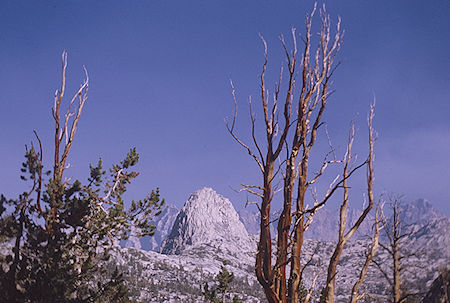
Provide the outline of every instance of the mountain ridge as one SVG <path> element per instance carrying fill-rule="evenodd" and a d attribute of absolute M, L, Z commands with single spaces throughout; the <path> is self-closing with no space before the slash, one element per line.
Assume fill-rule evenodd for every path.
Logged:
<path fill-rule="evenodd" d="M 198 302 L 202 300 L 202 285 L 213 282 L 225 259 L 229 271 L 235 273 L 236 281 L 233 286 L 234 292 L 245 302 L 265 302 L 264 295 L 254 275 L 254 266 L 257 237 L 248 233 L 230 201 L 209 188 L 204 188 L 193 193 L 177 215 L 172 228 L 161 250 L 165 254 L 131 248 L 118 248 L 113 258 L 124 273 L 134 297 L 146 302 Z M 431 220 L 428 224 L 417 224 L 412 227 L 417 231 L 408 237 L 405 247 L 408 251 L 420 252 L 421 257 L 409 261 L 405 264 L 409 269 L 418 268 L 407 275 L 404 281 L 411 291 L 425 292 L 436 277 L 439 268 L 450 263 L 450 253 L 448 249 L 450 242 L 450 217 L 441 218 L 426 202 L 422 201 L 405 208 L 405 214 L 410 218 L 420 215 Z M 370 240 L 356 237 L 345 245 L 338 267 L 337 276 L 336 303 L 347 302 L 352 286 L 358 275 Z M 312 263 L 304 270 L 304 287 L 311 287 L 312 278 L 319 273 L 313 293 L 314 298 L 318 298 L 325 281 L 327 263 L 335 247 L 335 242 L 311 239 L 304 239 L 303 254 L 306 260 L 311 257 Z M 372 265 L 369 269 L 362 290 L 385 301 L 389 289 L 380 272 Z M 388 261 L 386 253 L 379 249 L 377 253 L 377 257 Z M 349 220 L 358 215 L 358 211 L 349 212 Z M 240 234 L 233 240 L 232 233 Z M 425 215 L 428 210 L 431 215 Z"/>
<path fill-rule="evenodd" d="M 161 252 L 163 242 L 169 236 L 180 209 L 172 204 L 167 204 L 159 217 L 153 219 L 150 223 L 156 225 L 155 236 L 148 236 L 138 239 L 132 236 L 125 242 L 123 246 L 132 247 L 149 251 L 154 251 Z M 313 222 L 305 234 L 305 238 L 314 240 L 325 241 L 336 241 L 337 237 L 336 231 L 338 226 L 337 217 L 338 219 L 339 209 L 330 210 L 323 207 L 315 216 Z M 435 209 L 431 203 L 425 199 L 418 199 L 410 202 L 401 204 L 401 220 L 405 225 L 416 224 L 423 225 L 433 220 L 443 218 L 448 216 Z M 251 210 L 246 207 L 237 212 L 240 219 L 251 238 L 255 238 L 259 233 L 259 213 L 255 210 Z M 370 213 L 367 218 L 352 239 L 361 239 L 366 237 L 371 234 L 371 229 L 373 221 L 373 217 Z M 362 210 L 350 209 L 348 213 L 348 225 L 354 222 Z M 271 231 L 272 235 L 275 239 L 277 233 L 276 228 L 276 221 L 273 220 L 277 212 L 273 212 L 272 217 Z M 389 216 L 389 212 L 385 213 Z"/>
<path fill-rule="evenodd" d="M 338 227 L 339 209 L 330 210 L 326 208 L 321 208 L 315 215 L 311 224 L 305 233 L 305 238 L 314 240 L 325 241 L 336 241 Z M 411 202 L 400 204 L 400 221 L 405 225 L 418 224 L 422 226 L 432 221 L 447 217 L 444 213 L 437 211 L 429 201 L 425 199 L 418 199 Z M 259 212 L 246 209 L 241 209 L 239 213 L 241 220 L 250 234 L 259 235 Z M 353 237 L 353 239 L 362 239 L 372 234 L 372 228 L 374 221 L 373 215 L 370 212 L 367 217 L 363 222 Z M 347 212 L 347 228 L 354 224 L 362 211 L 358 209 L 349 209 Z M 276 238 L 276 219 L 272 219 L 271 230 L 272 236 Z M 389 205 L 385 206 L 388 221 L 392 215 L 389 212 Z M 276 212 L 273 212 L 272 216 L 275 217 Z"/>

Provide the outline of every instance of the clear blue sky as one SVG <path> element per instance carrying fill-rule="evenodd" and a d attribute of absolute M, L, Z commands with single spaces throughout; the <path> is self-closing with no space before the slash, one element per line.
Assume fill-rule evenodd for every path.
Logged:
<path fill-rule="evenodd" d="M 75 90 L 83 78 L 82 65 L 87 66 L 91 81 L 89 96 L 69 161 L 73 167 L 66 173 L 82 178 L 86 177 L 89 162 L 95 162 L 102 156 L 106 165 L 120 160 L 130 147 L 136 147 L 141 156 L 139 168 L 141 175 L 130 189 L 130 198 L 138 198 L 157 185 L 168 202 L 181 206 L 192 191 L 205 186 L 212 187 L 232 200 L 238 208 L 243 206 L 245 195 L 234 193 L 229 186 L 238 188 L 240 183 L 259 182 L 257 168 L 244 150 L 240 149 L 228 134 L 224 125 L 224 117 L 232 115 L 233 107 L 229 83 L 230 77 L 235 82 L 240 103 L 238 132 L 246 139 L 248 122 L 244 103 L 248 95 L 257 96 L 263 48 L 257 33 L 263 34 L 269 44 L 270 68 L 275 76 L 283 59 L 278 36 L 282 33 L 287 36 L 292 26 L 303 33 L 305 13 L 311 10 L 314 1 L 169 1 L 165 0 L 139 1 L 37 1 L 1 0 L 0 7 L 0 161 L 1 168 L 0 191 L 12 197 L 25 188 L 18 176 L 25 145 L 33 139 L 32 129 L 36 129 L 45 143 L 45 162 L 51 158 L 53 123 L 50 112 L 54 93 L 60 84 L 60 55 L 65 48 L 69 53 L 68 92 Z M 345 32 L 344 43 L 338 59 L 343 62 L 337 71 L 333 86 L 337 92 L 331 97 L 326 116 L 333 142 L 343 148 L 349 120 L 356 119 L 360 141 L 356 147 L 364 158 L 365 118 L 369 104 L 375 93 L 377 101 L 375 127 L 379 135 L 376 144 L 376 190 L 404 194 L 407 200 L 425 198 L 450 215 L 450 2 L 446 0 L 422 1 L 348 1 L 325 1 L 334 22 L 340 15 Z"/>

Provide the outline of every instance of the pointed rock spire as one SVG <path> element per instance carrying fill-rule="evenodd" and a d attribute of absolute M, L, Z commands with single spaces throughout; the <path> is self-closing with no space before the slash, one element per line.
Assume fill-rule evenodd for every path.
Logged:
<path fill-rule="evenodd" d="M 161 252 L 165 254 L 180 254 L 186 249 L 204 244 L 210 246 L 223 250 L 232 251 L 246 251 L 253 250 L 254 242 L 249 235 L 230 201 L 224 197 L 218 194 L 212 188 L 203 188 L 193 193 L 178 214 L 168 238 L 163 242 Z"/>

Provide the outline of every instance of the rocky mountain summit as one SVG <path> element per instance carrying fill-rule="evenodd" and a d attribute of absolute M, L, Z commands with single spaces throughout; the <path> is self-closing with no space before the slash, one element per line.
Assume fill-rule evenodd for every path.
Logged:
<path fill-rule="evenodd" d="M 165 212 L 164 225 L 172 220 L 173 225 L 161 245 L 160 252 L 142 250 L 135 247 L 116 248 L 115 253 L 112 254 L 114 265 L 118 265 L 121 271 L 124 272 L 134 297 L 142 302 L 203 302 L 201 290 L 204 283 L 213 281 L 216 274 L 220 271 L 224 261 L 228 263 L 227 268 L 236 275 L 232 287 L 240 290 L 236 293 L 245 302 L 262 302 L 262 292 L 253 275 L 253 265 L 256 248 L 256 238 L 250 235 L 245 228 L 231 202 L 210 188 L 203 188 L 191 194 L 184 206 L 175 216 L 169 211 Z M 128 242 L 129 246 L 136 243 L 136 239 Z M 156 220 L 153 224 L 157 225 L 161 222 Z"/>
<path fill-rule="evenodd" d="M 408 203 L 402 204 L 400 210 L 400 221 L 407 225 L 413 224 L 424 225 L 430 222 L 444 218 L 445 216 L 444 214 L 440 213 L 434 208 L 430 202 L 424 199 L 419 199 Z"/>
<path fill-rule="evenodd" d="M 211 284 L 226 259 L 228 270 L 236 275 L 232 286 L 233 292 L 244 302 L 265 302 L 262 290 L 254 277 L 254 267 L 259 219 L 258 214 L 245 210 L 238 214 L 229 200 L 209 188 L 204 188 L 192 193 L 180 211 L 172 207 L 165 209 L 162 215 L 154 221 L 159 233 L 153 242 L 141 238 L 128 244 L 136 243 L 135 248 L 117 247 L 113 257 L 114 266 L 118 265 L 127 279 L 134 297 L 143 302 L 203 302 L 201 287 L 207 282 Z M 439 213 L 426 200 L 419 200 L 403 205 L 402 214 L 413 232 L 406 242 L 405 249 L 417 254 L 404 265 L 410 269 L 405 280 L 405 287 L 418 292 L 426 291 L 438 274 L 439 270 L 450 263 L 450 218 Z M 314 297 L 318 298 L 324 284 L 326 269 L 335 244 L 334 240 L 337 223 L 329 218 L 336 218 L 336 211 L 322 209 L 318 213 L 305 241 L 303 252 L 306 260 L 312 255 L 312 260 L 304 273 L 304 286 L 309 288 L 314 277 L 318 276 L 314 290 Z M 370 234 L 372 222 L 362 226 L 361 235 L 347 243 L 338 265 L 336 302 L 347 302 L 351 288 L 359 273 L 369 242 L 363 235 Z M 389 292 L 389 288 L 381 273 L 371 265 L 362 290 L 384 300 Z M 348 218 L 350 222 L 359 215 L 358 211 L 349 211 Z M 381 260 L 389 258 L 381 248 L 376 255 Z M 145 249 L 143 243 L 157 243 L 148 246 L 148 250 L 159 250 L 160 252 L 139 249 L 138 245 Z"/>
<path fill-rule="evenodd" d="M 247 251 L 245 252 L 253 252 L 256 248 L 254 241 L 249 235 L 233 206 L 229 200 L 218 194 L 212 188 L 204 188 L 193 193 L 178 214 L 170 233 L 162 245 L 161 252 L 164 254 L 180 254 L 185 251 L 194 247 L 205 245 L 228 251 L 230 253 Z"/>

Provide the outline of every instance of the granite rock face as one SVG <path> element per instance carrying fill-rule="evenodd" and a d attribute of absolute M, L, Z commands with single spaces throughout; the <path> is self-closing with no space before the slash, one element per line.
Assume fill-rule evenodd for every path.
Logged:
<path fill-rule="evenodd" d="M 178 214 L 169 235 L 162 245 L 161 252 L 164 254 L 181 254 L 185 251 L 203 245 L 209 246 L 232 253 L 251 252 L 256 250 L 255 242 L 239 219 L 239 216 L 230 201 L 224 197 L 218 194 L 212 188 L 203 188 L 193 193 Z"/>

